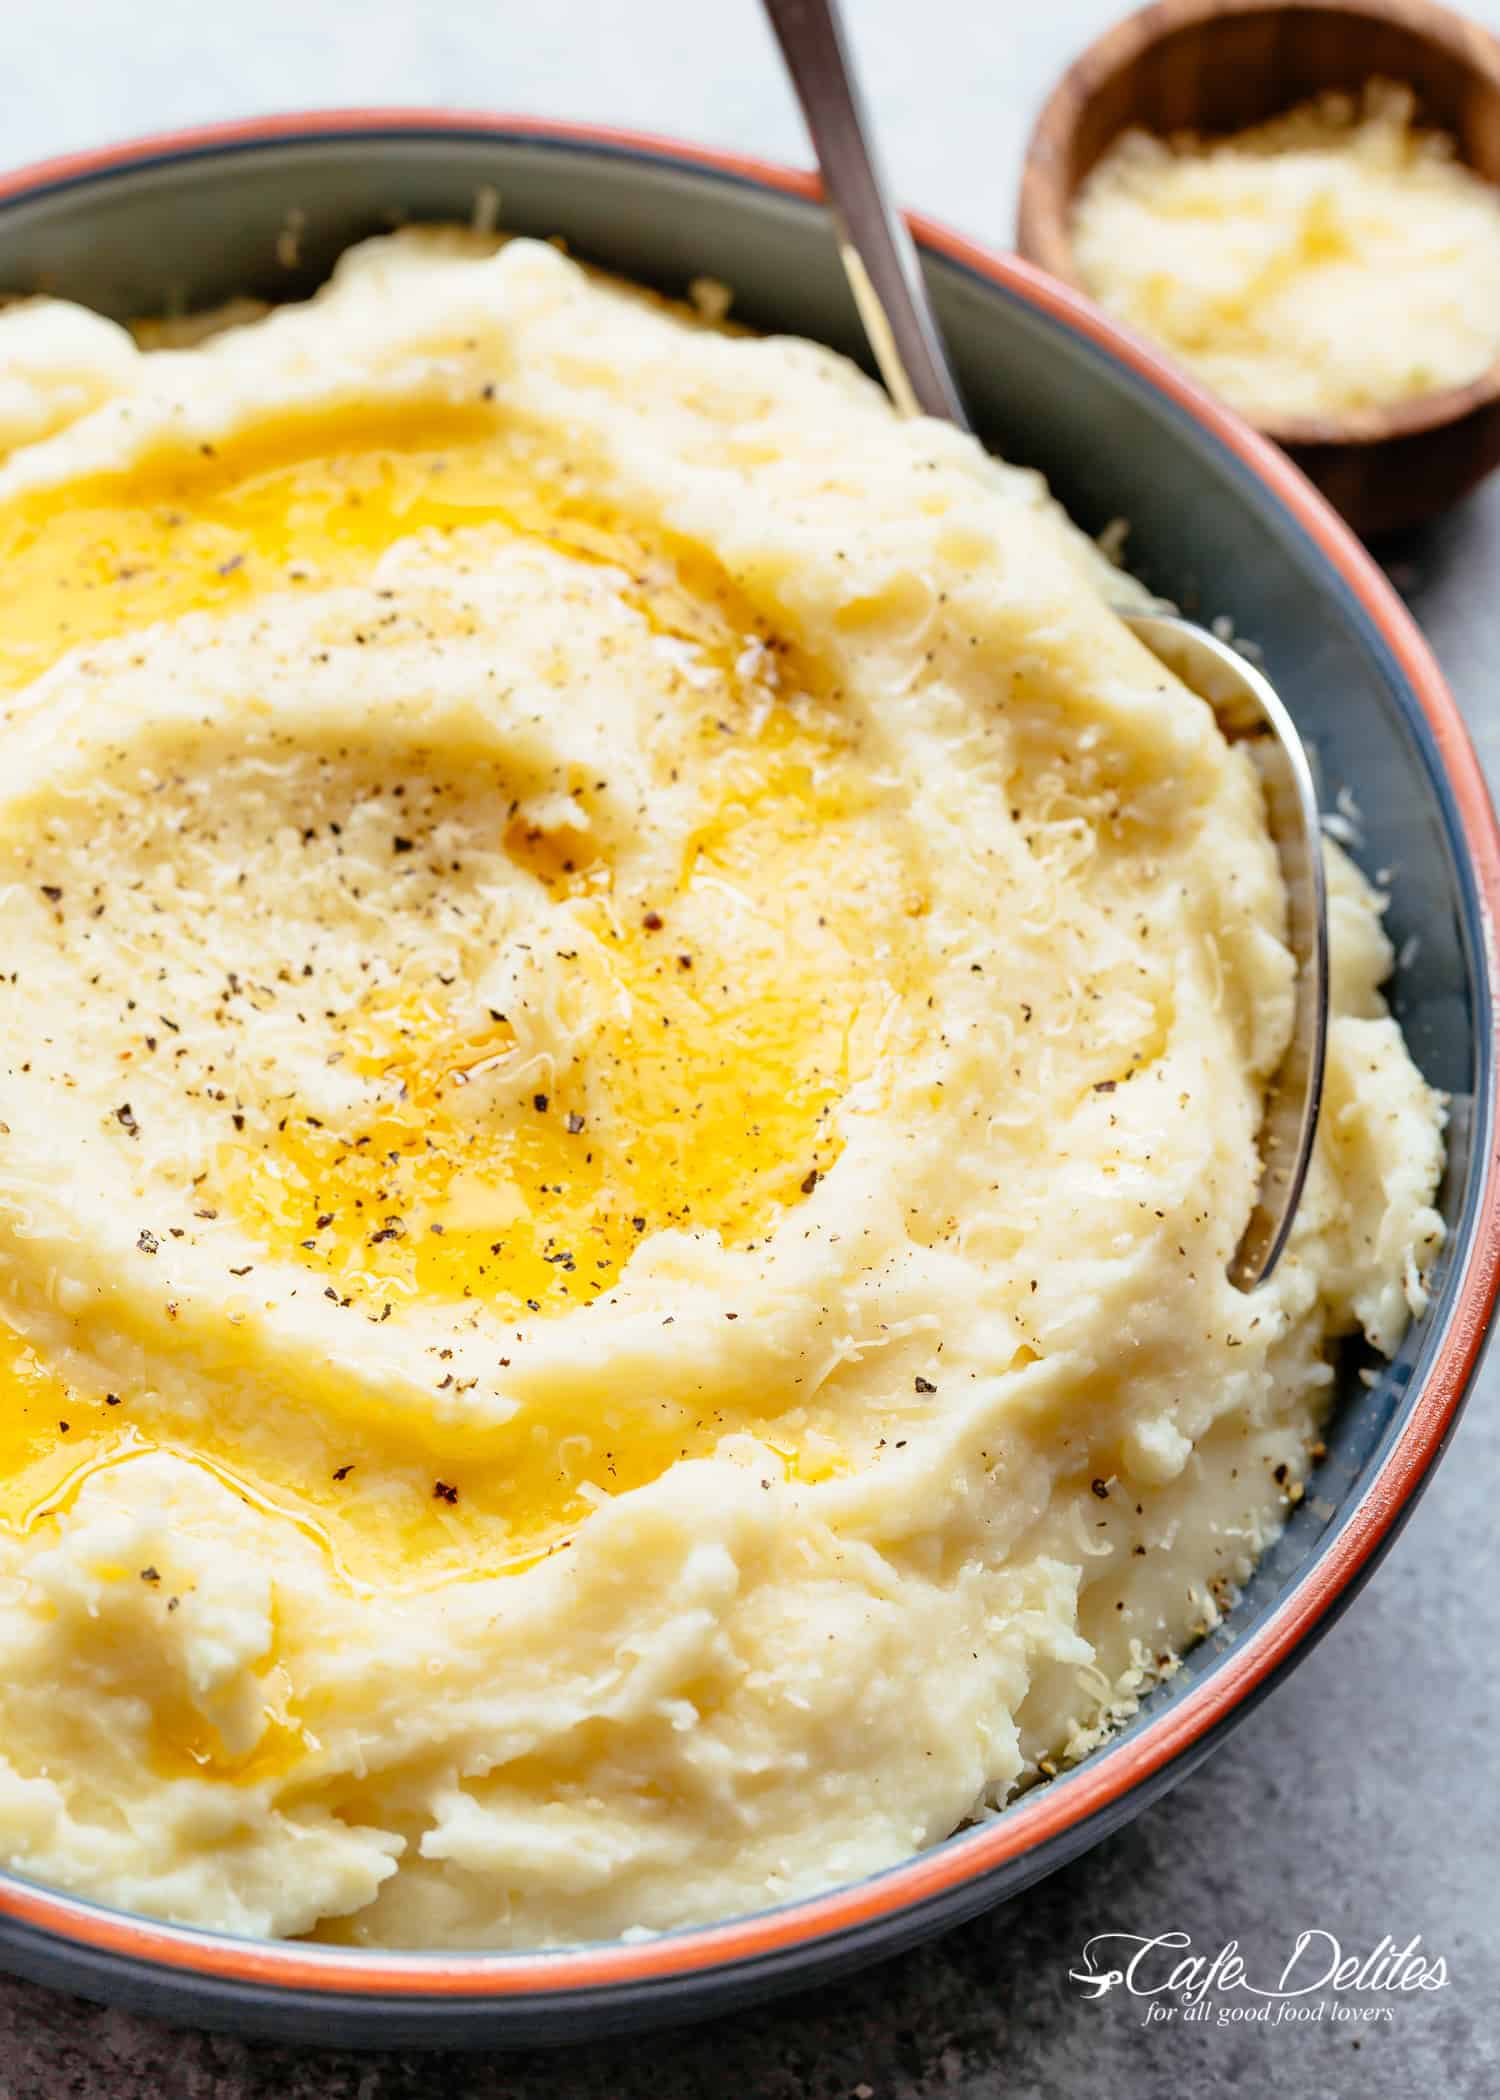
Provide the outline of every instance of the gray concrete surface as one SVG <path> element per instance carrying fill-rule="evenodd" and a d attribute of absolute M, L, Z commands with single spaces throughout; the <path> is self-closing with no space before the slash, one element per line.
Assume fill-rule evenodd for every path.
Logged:
<path fill-rule="evenodd" d="M 1134 1826 L 1002 1912 L 851 1982 L 727 2023 L 633 2044 L 446 2060 L 285 2050 L 189 2034 L 0 1979 L 0 2100 L 502 2100 L 681 2100 L 704 2091 L 732 2100 L 1028 2100 L 1190 2100 L 1231 2090 L 1349 2100 L 1481 2099 L 1500 2092 L 1500 1895 L 1495 1739 L 1500 1612 L 1495 1509 L 1500 1470 L 1500 1356 L 1481 1380 L 1454 1448 L 1396 1549 L 1353 1610 L 1209 1765 Z M 439 9 L 404 0 L 261 0 L 249 11 L 154 0 L 7 0 L 0 17 L 8 162 L 170 125 L 279 108 L 422 101 L 616 121 L 801 161 L 806 149 L 754 1 L 450 0 Z M 1008 239 L 1018 161 L 1032 112 L 1058 69 L 1115 11 L 1108 0 L 1054 0 L 1046 8 L 964 0 L 846 0 L 904 198 L 986 239 Z M 1448 1989 L 1395 2002 L 1388 2025 L 1224 2028 L 1213 2021 L 1146 2026 L 1123 1992 L 1085 2003 L 1066 1976 L 1091 1933 L 1186 1931 L 1204 1951 L 1236 1938 L 1250 1964 L 1277 1969 L 1304 1926 L 1333 1931 L 1348 1951 L 1419 1934 L 1451 1976 Z M 1386 553 L 1445 665 L 1495 781 L 1500 770 L 1500 479 L 1433 532 Z M 1473 9 L 1500 28 L 1500 0 Z"/>

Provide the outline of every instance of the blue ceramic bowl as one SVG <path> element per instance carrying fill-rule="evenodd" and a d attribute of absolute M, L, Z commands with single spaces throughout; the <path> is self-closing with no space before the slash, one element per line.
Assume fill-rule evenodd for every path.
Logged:
<path fill-rule="evenodd" d="M 160 1925 L 0 1875 L 0 1960 L 35 1979 L 197 2023 L 330 2042 L 486 2043 L 570 2039 L 721 2010 L 835 1974 L 939 1931 L 1022 1889 L 1136 1813 L 1199 1762 L 1349 1600 L 1397 1529 L 1450 1430 L 1482 1347 L 1500 1267 L 1500 1175 L 1495 1156 L 1493 911 L 1500 896 L 1500 840 L 1480 772 L 1454 704 L 1415 626 L 1358 545 L 1285 458 L 1070 293 L 1026 265 L 920 226 L 932 291 L 978 429 L 1008 459 L 1036 464 L 1085 527 L 1128 516 L 1132 562 L 1154 588 L 1258 641 L 1329 787 L 1348 787 L 1364 817 L 1366 865 L 1401 869 L 1388 923 L 1403 962 L 1394 1001 L 1417 1061 L 1454 1102 L 1443 1207 L 1450 1232 L 1427 1313 L 1368 1390 L 1350 1368 L 1317 1481 L 1229 1620 L 1125 1730 L 1081 1765 L 987 1823 L 852 1888 L 704 1930 L 536 1955 L 391 1954 L 245 1940 Z M 673 293 L 704 272 L 733 284 L 738 318 L 864 352 L 831 235 L 809 179 L 656 141 L 497 119 L 409 112 L 358 112 L 258 122 L 129 146 L 33 169 L 0 183 L 0 289 L 55 292 L 121 317 L 212 304 L 244 292 L 280 299 L 310 290 L 346 245 L 403 217 L 466 219 L 481 188 L 497 188 L 508 228 L 565 237 L 578 254 Z M 277 263 L 277 237 L 294 211 L 303 215 L 298 269 Z"/>

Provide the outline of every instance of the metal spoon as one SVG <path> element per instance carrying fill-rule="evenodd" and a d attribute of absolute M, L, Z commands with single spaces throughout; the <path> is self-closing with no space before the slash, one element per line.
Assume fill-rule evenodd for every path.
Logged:
<path fill-rule="evenodd" d="M 1227 643 L 1180 616 L 1118 609 L 1118 615 L 1150 650 L 1213 708 L 1222 732 L 1232 741 L 1252 741 L 1288 899 L 1288 941 L 1297 965 L 1293 1035 L 1265 1100 L 1260 1137 L 1262 1172 L 1256 1202 L 1228 1268 L 1232 1284 L 1247 1291 L 1269 1276 L 1287 1241 L 1312 1154 L 1322 1091 L 1328 1007 L 1327 912 L 1316 790 L 1306 751 L 1287 711 L 1269 682 Z M 887 390 L 903 414 L 925 414 L 971 429 L 924 285 L 913 242 L 894 206 L 873 143 L 836 0 L 764 0 L 813 140 L 851 289 Z"/>

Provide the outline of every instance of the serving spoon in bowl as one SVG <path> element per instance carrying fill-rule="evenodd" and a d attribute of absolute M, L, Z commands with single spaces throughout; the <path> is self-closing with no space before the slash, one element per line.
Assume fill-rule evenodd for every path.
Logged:
<path fill-rule="evenodd" d="M 1308 756 L 1293 722 L 1271 684 L 1227 642 L 1180 615 L 1115 607 L 1117 615 L 1149 650 L 1210 706 L 1229 741 L 1252 743 L 1288 901 L 1288 940 L 1296 967 L 1293 1029 L 1265 1101 L 1260 1136 L 1261 1175 L 1255 1203 L 1227 1271 L 1234 1286 L 1249 1291 L 1270 1275 L 1286 1244 L 1310 1163 L 1321 1103 L 1328 1011 L 1327 906 L 1316 791 Z M 893 402 L 903 414 L 931 416 L 971 430 L 906 226 L 896 211 L 874 148 L 836 0 L 764 0 L 815 147 L 846 273 L 877 364 Z"/>

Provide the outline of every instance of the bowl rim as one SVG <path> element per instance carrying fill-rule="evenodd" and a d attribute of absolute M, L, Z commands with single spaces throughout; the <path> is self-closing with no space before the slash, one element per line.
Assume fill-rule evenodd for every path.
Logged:
<path fill-rule="evenodd" d="M 1022 256 L 1088 297 L 1073 256 L 1069 216 L 1076 191 L 1065 189 L 1063 172 L 1080 118 L 1103 84 L 1144 53 L 1186 30 L 1225 23 L 1246 15 L 1279 13 L 1334 14 L 1398 28 L 1439 49 L 1473 77 L 1487 81 L 1500 96 L 1500 37 L 1432 0 L 1172 0 L 1169 8 L 1152 1 L 1104 30 L 1076 54 L 1056 80 L 1034 122 L 1024 152 L 1016 218 L 1016 244 Z M 1303 449 L 1368 447 L 1436 431 L 1500 402 L 1500 350 L 1475 379 L 1345 414 L 1247 417 L 1254 429 L 1281 445 Z"/>
<path fill-rule="evenodd" d="M 1335 1613 L 1392 1536 L 1448 1437 L 1476 1367 L 1500 1289 L 1500 1147 L 1493 1141 L 1497 1075 L 1492 1065 L 1488 1099 L 1476 1103 L 1476 1128 L 1488 1141 L 1448 1329 L 1410 1416 L 1342 1526 L 1281 1601 L 1185 1698 L 1069 1775 L 957 1838 L 854 1884 L 741 1918 L 634 1941 L 522 1952 L 352 1949 L 236 1936 L 156 1921 L 0 1872 L 0 1922 L 88 1951 L 113 1970 L 135 1963 L 209 1985 L 261 1994 L 422 2004 L 587 1998 L 751 1968 L 907 1919 L 1024 1855 L 1072 1837 L 1075 1851 L 1111 1805 L 1210 1743 L 1236 1709 L 1263 1691 Z M 1310 536 L 1391 652 L 1425 720 L 1476 888 L 1477 960 L 1491 1004 L 1500 981 L 1500 829 L 1465 722 L 1424 637 L 1375 563 L 1297 467 L 1242 419 L 1068 287 L 1024 259 L 992 250 L 926 216 L 908 215 L 921 246 L 1036 309 L 1120 362 L 1216 439 Z M 464 110 L 375 107 L 288 113 L 180 129 L 44 160 L 0 177 L 0 210 L 99 178 L 253 147 L 316 143 L 360 134 L 389 142 L 416 135 L 501 138 L 618 155 L 816 203 L 822 195 L 816 175 L 764 159 L 609 126 Z"/>

